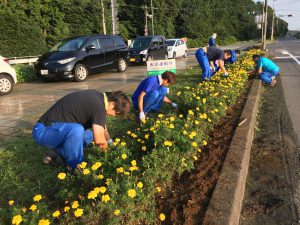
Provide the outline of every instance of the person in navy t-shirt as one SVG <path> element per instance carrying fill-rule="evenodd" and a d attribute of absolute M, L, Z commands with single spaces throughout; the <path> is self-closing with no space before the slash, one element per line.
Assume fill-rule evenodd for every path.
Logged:
<path fill-rule="evenodd" d="M 176 80 L 175 74 L 169 71 L 165 71 L 162 75 L 156 76 L 152 76 L 145 79 L 141 82 L 134 93 L 132 97 L 132 102 L 135 109 L 139 111 L 139 118 L 141 121 L 145 120 L 146 114 L 152 111 L 159 112 L 161 108 L 163 102 L 172 105 L 172 107 L 177 108 L 177 104 L 168 99 L 166 96 L 168 92 L 168 88 L 166 86 L 170 84 L 174 84 Z"/>

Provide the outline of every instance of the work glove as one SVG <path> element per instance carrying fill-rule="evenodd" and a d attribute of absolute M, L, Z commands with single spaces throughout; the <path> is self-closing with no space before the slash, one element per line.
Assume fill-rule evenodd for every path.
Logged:
<path fill-rule="evenodd" d="M 141 121 L 145 121 L 146 117 L 144 112 L 140 112 L 139 115 L 140 122 Z"/>
<path fill-rule="evenodd" d="M 172 107 L 176 109 L 178 108 L 178 105 L 176 103 L 172 103 Z"/>
<path fill-rule="evenodd" d="M 109 145 L 113 144 L 113 140 L 112 139 L 108 139 L 110 140 L 107 140 L 107 144 Z"/>

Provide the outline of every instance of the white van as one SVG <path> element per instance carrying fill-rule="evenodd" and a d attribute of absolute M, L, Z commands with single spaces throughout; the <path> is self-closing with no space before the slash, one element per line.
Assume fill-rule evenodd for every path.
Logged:
<path fill-rule="evenodd" d="M 17 78 L 15 69 L 10 66 L 8 59 L 5 58 L 0 55 L 0 95 L 4 95 L 9 93 L 13 90 L 13 86 L 17 83 Z"/>

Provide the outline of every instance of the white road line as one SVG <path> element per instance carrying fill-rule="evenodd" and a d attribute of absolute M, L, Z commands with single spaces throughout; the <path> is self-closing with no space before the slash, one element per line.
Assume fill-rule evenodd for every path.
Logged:
<path fill-rule="evenodd" d="M 283 53 L 281 54 L 288 55 L 299 65 L 300 65 L 300 61 L 293 55 L 291 54 L 286 50 L 282 50 L 281 52 Z"/>
<path fill-rule="evenodd" d="M 275 59 L 290 59 L 293 57 L 289 56 L 283 56 L 279 57 L 275 57 Z M 300 58 L 300 56 L 295 56 L 295 58 Z"/>

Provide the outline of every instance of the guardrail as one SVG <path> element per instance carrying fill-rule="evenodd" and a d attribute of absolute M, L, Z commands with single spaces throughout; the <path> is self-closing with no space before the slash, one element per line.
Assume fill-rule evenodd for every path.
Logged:
<path fill-rule="evenodd" d="M 14 57 L 8 58 L 10 64 L 27 64 L 31 65 L 35 63 L 37 60 L 39 56 L 27 56 L 25 57 Z"/>

